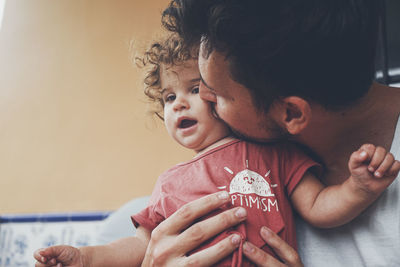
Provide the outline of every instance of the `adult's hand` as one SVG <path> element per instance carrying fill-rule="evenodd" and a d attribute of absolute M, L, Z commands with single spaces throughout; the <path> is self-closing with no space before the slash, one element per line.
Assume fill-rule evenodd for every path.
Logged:
<path fill-rule="evenodd" d="M 186 255 L 205 241 L 223 231 L 245 220 L 247 215 L 246 210 L 241 207 L 229 209 L 215 216 L 191 225 L 197 219 L 213 211 L 230 202 L 230 197 L 228 193 L 224 191 L 205 196 L 185 205 L 177 211 L 153 230 L 149 244 L 142 265 L 146 267 L 153 266 L 211 266 L 231 253 L 239 246 L 241 239 L 239 235 L 234 234 L 214 245 L 189 256 Z"/>
<path fill-rule="evenodd" d="M 243 246 L 243 251 L 246 257 L 257 265 L 262 267 L 266 266 L 271 267 L 280 267 L 284 266 L 295 267 L 302 267 L 303 265 L 299 256 L 297 252 L 287 243 L 283 240 L 276 234 L 272 231 L 266 227 L 262 227 L 260 231 L 261 236 L 268 244 L 281 259 L 283 262 L 278 260 L 269 254 L 255 246 L 249 242 L 245 242 Z"/>

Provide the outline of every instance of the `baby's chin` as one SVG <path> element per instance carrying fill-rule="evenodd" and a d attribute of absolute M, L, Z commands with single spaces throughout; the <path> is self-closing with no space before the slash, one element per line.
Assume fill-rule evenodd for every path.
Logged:
<path fill-rule="evenodd" d="M 208 144 L 202 144 L 201 141 L 191 141 L 179 140 L 175 139 L 175 141 L 179 143 L 181 146 L 187 149 L 194 150 L 196 152 L 202 150 L 206 148 Z"/>
<path fill-rule="evenodd" d="M 212 140 L 206 140 L 209 142 L 205 142 L 202 147 L 198 150 L 197 151 L 198 154 L 201 154 L 211 150 L 219 146 L 229 142 L 233 140 L 231 134 L 229 133 L 226 135 L 215 136 Z"/>
<path fill-rule="evenodd" d="M 201 154 L 209 150 L 208 148 L 213 145 L 213 142 L 206 142 L 202 141 L 204 142 L 194 143 L 193 142 L 189 143 L 179 142 L 180 144 L 181 145 L 187 149 L 189 149 L 193 151 L 197 154 Z"/>

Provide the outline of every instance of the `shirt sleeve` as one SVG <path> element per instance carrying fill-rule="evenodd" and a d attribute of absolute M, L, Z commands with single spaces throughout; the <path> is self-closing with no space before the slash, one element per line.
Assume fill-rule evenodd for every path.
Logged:
<path fill-rule="evenodd" d="M 282 162 L 281 163 L 283 174 L 284 179 L 286 187 L 287 193 L 289 197 L 297 185 L 303 177 L 307 171 L 313 168 L 314 173 L 316 172 L 319 176 L 322 172 L 322 165 L 315 161 L 310 157 L 303 152 L 300 148 L 293 144 L 288 143 L 284 145 L 283 154 L 281 158 Z"/>
<path fill-rule="evenodd" d="M 147 207 L 142 210 L 138 213 L 131 216 L 132 221 L 136 229 L 139 225 L 149 230 L 152 230 L 160 224 L 165 218 L 160 211 L 161 202 L 162 196 L 162 183 L 161 178 L 159 178 L 154 188 Z"/>

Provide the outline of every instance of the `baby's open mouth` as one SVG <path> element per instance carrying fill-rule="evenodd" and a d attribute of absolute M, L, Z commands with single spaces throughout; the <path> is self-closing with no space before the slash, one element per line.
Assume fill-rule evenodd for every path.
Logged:
<path fill-rule="evenodd" d="M 184 119 L 180 122 L 178 127 L 184 129 L 184 128 L 188 128 L 196 124 L 197 122 L 197 120 L 185 119 Z"/>

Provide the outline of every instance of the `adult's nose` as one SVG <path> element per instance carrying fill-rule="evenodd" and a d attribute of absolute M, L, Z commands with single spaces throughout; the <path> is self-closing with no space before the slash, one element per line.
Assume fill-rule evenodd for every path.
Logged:
<path fill-rule="evenodd" d="M 206 86 L 201 82 L 200 83 L 199 90 L 199 94 L 202 99 L 209 102 L 216 103 L 217 101 L 215 93 L 212 91 Z"/>

